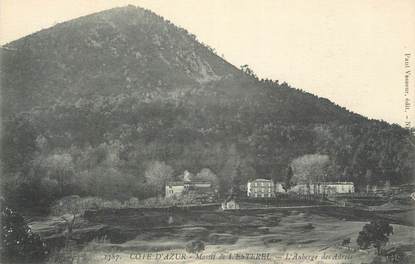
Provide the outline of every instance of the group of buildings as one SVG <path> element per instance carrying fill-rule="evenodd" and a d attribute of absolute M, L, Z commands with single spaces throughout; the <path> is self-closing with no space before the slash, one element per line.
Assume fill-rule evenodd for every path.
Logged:
<path fill-rule="evenodd" d="M 307 183 L 303 183 L 297 184 L 286 190 L 284 188 L 283 183 L 275 183 L 271 180 L 265 179 L 257 179 L 247 183 L 247 197 L 254 198 L 271 198 L 275 197 L 280 193 L 296 193 L 302 195 L 331 195 L 336 194 L 355 193 L 354 184 L 351 182 L 327 182 Z"/>
<path fill-rule="evenodd" d="M 274 183 L 274 181 L 266 179 L 255 179 L 247 183 L 245 188 L 247 198 L 263 198 L 267 199 L 276 197 L 282 193 L 293 193 L 301 195 L 328 195 L 354 193 L 355 191 L 354 184 L 351 182 L 327 182 L 305 183 L 296 184 L 285 191 L 283 183 Z M 178 181 L 168 182 L 165 187 L 165 198 L 182 197 L 184 196 L 189 197 L 197 202 L 212 202 L 218 199 L 218 189 L 209 181 L 191 179 L 189 176 L 189 172 L 185 171 L 184 176 L 182 181 Z"/>
<path fill-rule="evenodd" d="M 218 195 L 218 191 L 215 186 L 213 186 L 212 182 L 203 180 L 195 180 L 190 177 L 190 173 L 188 171 L 184 171 L 183 181 L 176 181 L 168 182 L 165 186 L 165 198 L 173 198 L 186 197 L 193 202 L 199 202 L 204 203 L 213 202 L 217 200 Z"/>

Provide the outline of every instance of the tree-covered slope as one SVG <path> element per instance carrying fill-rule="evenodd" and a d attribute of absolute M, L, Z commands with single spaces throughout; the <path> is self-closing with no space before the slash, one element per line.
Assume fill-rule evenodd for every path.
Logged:
<path fill-rule="evenodd" d="M 224 193 L 232 186 L 257 177 L 283 180 L 286 168 L 295 160 L 314 162 L 303 157 L 323 157 L 327 161 L 319 172 L 329 180 L 350 180 L 361 186 L 369 182 L 380 183 L 388 179 L 394 184 L 405 183 L 413 179 L 415 154 L 409 133 L 401 127 L 367 119 L 334 104 L 328 100 L 290 87 L 285 83 L 259 79 L 248 69 L 239 70 L 215 54 L 213 49 L 197 41 L 195 36 L 147 10 L 130 6 L 110 10 L 76 19 L 33 34 L 3 46 L 1 50 L 2 112 L 2 165 L 7 199 L 22 203 L 36 202 L 43 205 L 60 196 L 74 193 L 124 199 L 134 196 L 141 198 L 156 195 L 160 190 L 151 178 L 172 179 L 185 169 L 195 172 L 207 167 L 218 176 Z"/>

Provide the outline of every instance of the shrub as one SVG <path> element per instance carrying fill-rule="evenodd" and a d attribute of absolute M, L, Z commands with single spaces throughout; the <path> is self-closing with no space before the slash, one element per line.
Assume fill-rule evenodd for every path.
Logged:
<path fill-rule="evenodd" d="M 344 240 L 343 238 L 342 245 L 343 246 L 347 246 L 351 243 L 351 239 L 349 238 L 345 238 Z"/>
<path fill-rule="evenodd" d="M 45 243 L 40 239 L 39 235 L 33 233 L 24 220 L 22 216 L 13 210 L 5 206 L 2 210 L 1 225 L 2 223 L 2 237 L 1 258 L 3 263 L 16 263 L 35 262 L 44 260 L 49 253 L 49 251 Z"/>
<path fill-rule="evenodd" d="M 131 197 L 128 201 L 128 207 L 135 208 L 133 207 L 138 207 L 139 203 L 139 199 L 135 197 Z"/>
<path fill-rule="evenodd" d="M 357 239 L 357 243 L 361 249 L 366 249 L 373 245 L 377 250 L 379 256 L 381 252 L 381 249 L 385 246 L 389 239 L 388 236 L 393 233 L 393 227 L 388 223 L 384 221 L 380 220 L 375 220 L 367 224 L 363 227 L 362 231 L 360 231 Z"/>
<path fill-rule="evenodd" d="M 203 251 L 205 249 L 205 245 L 204 245 L 203 241 L 199 240 L 193 240 L 188 243 L 187 243 L 186 247 L 186 251 L 189 253 L 197 253 Z"/>

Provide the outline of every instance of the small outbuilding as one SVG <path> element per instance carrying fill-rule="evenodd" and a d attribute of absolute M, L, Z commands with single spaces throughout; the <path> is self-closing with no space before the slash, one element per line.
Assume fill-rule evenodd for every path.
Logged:
<path fill-rule="evenodd" d="M 228 199 L 221 204 L 221 209 L 224 210 L 236 210 L 240 209 L 239 203 L 233 198 L 230 198 Z"/>

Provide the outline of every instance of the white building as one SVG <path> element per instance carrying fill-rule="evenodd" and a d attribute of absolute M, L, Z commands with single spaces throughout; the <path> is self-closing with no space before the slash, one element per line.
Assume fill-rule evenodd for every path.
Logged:
<path fill-rule="evenodd" d="M 354 193 L 354 184 L 351 182 L 319 182 L 317 183 L 300 183 L 293 186 L 288 190 L 288 192 L 300 194 L 304 195 L 309 194 L 314 194 L 318 195 L 325 194 L 329 195 L 331 194 L 335 194 Z M 285 193 L 285 191 L 282 187 L 282 183 L 275 183 L 275 193 Z"/>
<path fill-rule="evenodd" d="M 170 182 L 166 184 L 165 189 L 165 196 L 166 198 L 173 197 L 177 197 L 182 195 L 185 190 L 185 183 L 182 181 L 178 181 L 174 182 Z"/>
<path fill-rule="evenodd" d="M 324 183 L 301 183 L 293 186 L 287 191 L 292 192 L 294 192 L 300 194 L 321 194 L 324 192 L 323 189 Z"/>
<path fill-rule="evenodd" d="M 335 194 L 354 193 L 354 186 L 353 182 L 324 182 L 323 185 L 323 192 L 326 194 Z"/>
<path fill-rule="evenodd" d="M 173 182 L 168 182 L 165 187 L 165 196 L 166 198 L 173 197 L 178 197 L 190 191 L 196 192 L 200 191 L 200 192 L 204 191 L 209 190 L 215 191 L 212 186 L 212 183 L 207 181 L 175 181 Z"/>
<path fill-rule="evenodd" d="M 256 180 L 248 182 L 247 187 L 247 196 L 251 198 L 268 198 L 275 197 L 275 191 L 274 184 L 272 180 L 262 179 L 256 179 Z"/>

